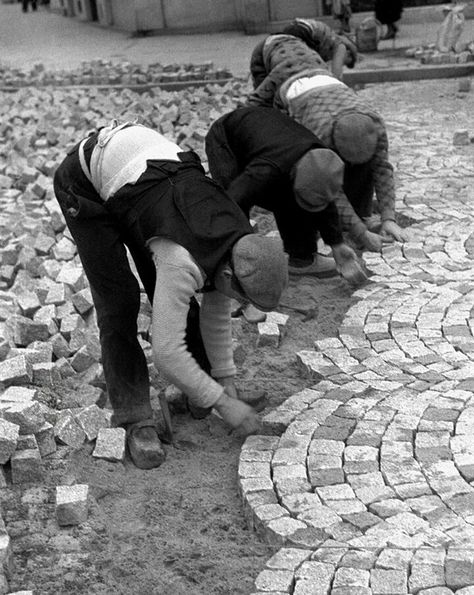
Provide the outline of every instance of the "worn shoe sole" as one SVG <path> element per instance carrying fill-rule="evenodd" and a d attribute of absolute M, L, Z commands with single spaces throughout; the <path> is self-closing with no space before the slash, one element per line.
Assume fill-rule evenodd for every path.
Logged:
<path fill-rule="evenodd" d="M 166 454 L 161 444 L 155 424 L 148 421 L 139 422 L 129 425 L 127 429 L 127 444 L 130 456 L 135 466 L 141 469 L 150 469 L 158 467 L 163 463 L 166 458 Z M 153 441 L 141 439 L 139 435 L 139 430 L 145 427 L 153 428 L 156 434 L 156 440 Z"/>
<path fill-rule="evenodd" d="M 332 257 L 319 254 L 315 254 L 315 260 L 311 265 L 303 267 L 297 267 L 289 265 L 288 268 L 289 275 L 300 276 L 311 276 L 319 278 L 327 278 L 339 276 L 334 259 Z"/>
<path fill-rule="evenodd" d="M 204 419 L 210 415 L 212 411 L 212 407 L 208 408 L 204 408 L 192 405 L 188 397 L 185 394 L 185 400 L 187 408 L 192 418 L 197 420 Z"/>

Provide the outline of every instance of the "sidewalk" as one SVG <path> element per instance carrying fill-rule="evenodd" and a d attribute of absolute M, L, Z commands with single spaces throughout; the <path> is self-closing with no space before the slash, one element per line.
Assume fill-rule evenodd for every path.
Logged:
<path fill-rule="evenodd" d="M 100 58 L 121 61 L 127 60 L 145 65 L 158 62 L 165 64 L 174 63 L 198 63 L 212 61 L 217 68 L 228 68 L 235 76 L 247 76 L 250 56 L 253 48 L 264 35 L 249 36 L 236 31 L 210 34 L 176 35 L 163 35 L 133 39 L 128 33 L 103 28 L 96 24 L 82 22 L 53 13 L 42 7 L 35 13 L 22 13 L 20 4 L 0 4 L 0 64 L 13 67 L 28 69 L 36 63 L 42 63 L 49 68 L 58 69 L 74 68 L 84 61 Z M 399 37 L 395 42 L 385 41 L 379 42 L 379 52 L 363 57 L 358 67 L 368 68 L 378 64 L 384 66 L 399 65 L 404 62 L 404 49 L 435 41 L 439 22 L 402 24 Z M 474 39 L 474 20 L 467 20 L 462 39 L 467 41 Z"/>

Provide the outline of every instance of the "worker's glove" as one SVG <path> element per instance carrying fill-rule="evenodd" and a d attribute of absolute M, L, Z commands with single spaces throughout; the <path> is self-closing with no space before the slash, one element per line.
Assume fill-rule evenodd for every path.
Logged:
<path fill-rule="evenodd" d="M 381 230 L 380 235 L 387 238 L 391 238 L 398 241 L 403 242 L 408 239 L 408 235 L 395 221 L 391 220 L 383 221 Z"/>
<path fill-rule="evenodd" d="M 368 278 L 353 249 L 342 243 L 331 247 L 336 264 L 336 268 L 340 275 L 349 283 L 354 286 L 363 284 Z"/>

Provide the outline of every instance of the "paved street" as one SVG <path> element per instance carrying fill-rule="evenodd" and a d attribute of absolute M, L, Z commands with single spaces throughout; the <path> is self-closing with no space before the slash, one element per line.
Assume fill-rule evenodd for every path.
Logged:
<path fill-rule="evenodd" d="M 163 64 L 213 61 L 217 68 L 229 68 L 234 75 L 247 77 L 249 60 L 253 48 L 264 35 L 246 35 L 237 31 L 205 35 L 177 35 L 134 38 L 124 32 L 105 29 L 96 24 L 84 22 L 50 13 L 44 8 L 40 8 L 37 13 L 22 14 L 20 4 L 0 4 L 0 62 L 15 67 L 28 69 L 39 62 L 56 69 L 77 67 L 82 61 L 100 58 L 118 61 L 128 60 L 140 64 L 150 64 L 158 62 Z M 360 63 L 359 67 L 382 66 L 393 64 L 393 50 L 412 47 L 424 43 L 435 43 L 439 22 L 411 23 L 406 16 L 396 41 L 382 41 L 379 45 L 380 53 L 367 55 Z M 465 22 L 462 40 L 468 41 L 474 39 L 474 19 Z"/>
<path fill-rule="evenodd" d="M 240 454 L 239 485 L 247 519 L 260 538 L 277 550 L 255 580 L 255 595 L 474 595 L 474 264 L 474 143 L 474 90 L 460 94 L 457 80 L 368 86 L 360 93 L 376 107 L 387 123 L 392 161 L 396 169 L 398 212 L 411 237 L 407 243 L 388 245 L 381 254 L 364 254 L 365 262 L 373 274 L 368 285 L 354 293 L 358 301 L 347 311 L 336 337 L 314 337 L 314 348 L 294 353 L 308 386 L 264 417 L 268 434 L 247 439 Z M 0 5 L 1 62 L 24 68 L 39 62 L 65 69 L 98 57 L 150 62 L 210 61 L 243 76 L 250 52 L 258 38 L 234 33 L 205 36 L 181 36 L 135 39 L 43 11 L 23 16 L 18 5 Z M 81 113 L 92 111 L 87 93 L 80 91 L 76 111 L 66 120 L 67 92 L 28 98 L 28 92 L 0 95 L 1 114 L 40 111 L 51 100 L 50 117 L 66 122 L 64 134 L 54 139 L 55 158 L 61 153 L 63 136 L 69 143 L 85 123 Z M 47 208 L 31 192 L 20 199 L 18 190 L 4 189 L 1 195 L 1 227 L 10 233 L 10 222 L 38 235 Z M 67 557 L 61 559 L 70 575 L 79 574 L 86 557 L 71 533 L 57 538 L 57 549 Z M 27 552 L 24 572 L 33 575 L 42 567 L 47 535 L 36 520 L 36 543 Z M 52 506 L 45 489 L 32 489 L 20 502 L 26 511 Z M 398 43 L 410 45 L 425 36 L 423 27 L 407 24 Z M 82 530 L 90 552 L 102 546 L 93 531 Z M 23 519 L 13 519 L 11 537 L 25 539 Z M 133 108 L 154 109 L 151 102 L 136 96 Z M 37 141 L 47 129 L 46 116 L 38 125 Z M 107 112 L 106 101 L 97 97 L 98 111 Z M 224 111 L 232 106 L 223 102 L 211 108 Z M 468 142 L 453 145 L 455 133 Z M 9 162 L 0 172 L 16 171 Z M 48 520 L 48 528 L 54 536 L 54 521 Z M 93 556 L 87 559 L 88 568 L 96 564 Z M 48 178 L 47 161 L 40 165 Z"/>
<path fill-rule="evenodd" d="M 443 82 L 437 95 L 434 83 L 419 83 L 431 86 L 437 106 L 420 105 L 415 111 L 407 84 L 367 91 L 388 122 L 392 149 L 397 165 L 399 212 L 412 221 L 410 242 L 385 248 L 382 256 L 365 254 L 365 262 L 374 273 L 369 286 L 355 293 L 361 300 L 348 311 L 336 338 L 315 339 L 315 349 L 296 354 L 302 368 L 316 384 L 294 395 L 266 418 L 269 427 L 282 436 L 250 437 L 240 456 L 240 485 L 247 511 L 257 531 L 271 543 L 284 545 L 256 580 L 256 593 L 330 593 L 340 595 L 399 595 L 409 593 L 440 595 L 474 593 L 474 378 L 473 203 L 474 155 L 473 146 L 453 147 L 453 133 L 462 125 L 474 133 L 474 112 L 458 111 L 452 101 L 452 111 L 440 112 L 440 96 L 450 97 L 449 86 Z M 395 106 L 387 103 L 387 90 L 396 95 Z M 406 103 L 399 97 L 406 92 Z M 473 105 L 472 94 L 466 100 Z"/>

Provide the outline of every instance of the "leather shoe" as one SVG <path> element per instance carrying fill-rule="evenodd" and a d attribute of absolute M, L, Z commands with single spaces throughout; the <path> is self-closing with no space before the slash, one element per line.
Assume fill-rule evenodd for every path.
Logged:
<path fill-rule="evenodd" d="M 258 309 L 251 304 L 247 304 L 242 311 L 243 316 L 248 323 L 255 324 L 266 321 L 266 313 Z"/>
<path fill-rule="evenodd" d="M 336 264 L 333 258 L 329 256 L 325 256 L 317 253 L 314 258 L 313 263 L 307 266 L 302 267 L 298 267 L 290 265 L 288 267 L 288 271 L 290 275 L 301 276 L 313 276 L 319 278 L 328 278 L 338 276 L 338 272 L 336 268 Z"/>
<path fill-rule="evenodd" d="M 197 406 L 191 403 L 190 399 L 185 395 L 185 400 L 187 408 L 192 418 L 199 420 L 204 419 L 210 415 L 212 411 L 212 407 L 205 408 Z"/>
<path fill-rule="evenodd" d="M 156 426 L 153 420 L 143 420 L 138 422 L 132 423 L 127 426 L 127 444 L 131 458 L 136 467 L 143 469 L 149 469 L 158 467 L 164 462 L 166 455 L 158 435 Z"/>

